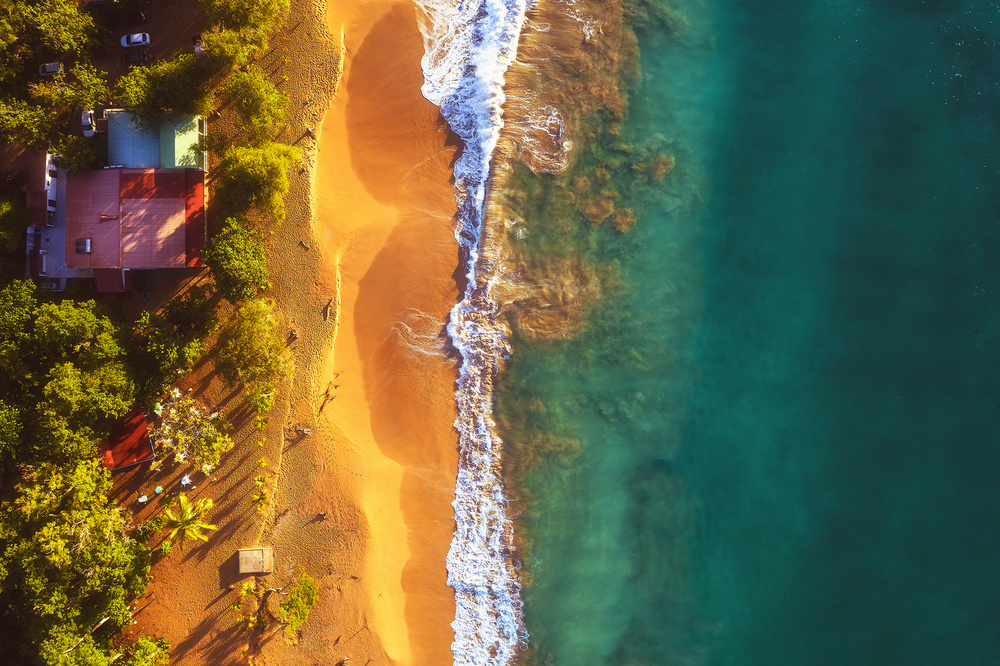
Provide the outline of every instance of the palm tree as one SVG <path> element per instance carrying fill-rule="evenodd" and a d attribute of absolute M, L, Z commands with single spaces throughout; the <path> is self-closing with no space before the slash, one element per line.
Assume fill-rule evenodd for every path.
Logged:
<path fill-rule="evenodd" d="M 177 506 L 166 509 L 164 513 L 165 519 L 165 527 L 171 530 L 167 537 L 167 541 L 172 544 L 176 539 L 182 550 L 187 537 L 202 541 L 207 541 L 208 537 L 202 530 L 218 530 L 217 526 L 206 523 L 201 520 L 213 505 L 213 501 L 205 497 L 194 502 L 189 501 L 185 494 L 181 493 L 178 498 L 179 502 Z"/>

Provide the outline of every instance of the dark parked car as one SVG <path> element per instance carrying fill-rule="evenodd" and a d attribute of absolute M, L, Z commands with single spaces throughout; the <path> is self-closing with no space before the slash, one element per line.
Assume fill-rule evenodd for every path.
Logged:
<path fill-rule="evenodd" d="M 123 66 L 131 66 L 144 63 L 151 59 L 151 54 L 147 51 L 134 51 L 122 55 L 120 61 Z"/>

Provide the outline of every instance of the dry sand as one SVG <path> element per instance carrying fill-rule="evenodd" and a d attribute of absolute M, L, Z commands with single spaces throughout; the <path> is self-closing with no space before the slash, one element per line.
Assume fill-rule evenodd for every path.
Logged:
<path fill-rule="evenodd" d="M 289 128 L 279 139 L 303 147 L 302 167 L 291 167 L 286 221 L 267 240 L 273 297 L 288 337 L 295 369 L 280 389 L 269 426 L 260 434 L 240 404 L 239 391 L 223 384 L 208 361 L 180 383 L 234 423 L 237 446 L 225 456 L 212 482 L 197 474 L 195 496 L 213 497 L 217 506 L 208 519 L 219 526 L 206 544 L 176 551 L 154 565 L 151 590 L 138 604 L 136 631 L 168 639 L 174 664 L 255 664 L 282 666 L 332 665 L 348 657 L 351 664 L 450 664 L 454 594 L 446 584 L 445 558 L 453 531 L 452 501 L 457 463 L 454 394 L 456 359 L 446 356 L 445 320 L 459 293 L 454 277 L 459 253 L 452 231 L 455 208 L 450 169 L 455 153 L 437 109 L 420 96 L 422 46 L 412 1 L 331 0 L 326 7 L 313 0 L 292 0 L 291 16 L 259 63 L 289 98 Z M 236 548 L 257 545 L 273 546 L 276 566 L 268 584 L 280 588 L 304 570 L 320 583 L 319 601 L 291 644 L 272 625 L 262 634 L 245 634 L 229 605 L 237 598 Z M 115 499 L 136 509 L 139 521 L 162 510 L 162 501 L 141 508 L 134 498 L 158 484 L 177 492 L 181 465 L 149 473 L 145 466 L 117 476 Z M 252 507 L 253 477 L 264 472 L 274 499 L 263 516 Z M 239 129 L 224 109 L 216 128 L 238 135 Z M 306 127 L 316 130 L 318 142 L 307 135 Z M 342 77 L 333 95 L 341 59 Z"/>

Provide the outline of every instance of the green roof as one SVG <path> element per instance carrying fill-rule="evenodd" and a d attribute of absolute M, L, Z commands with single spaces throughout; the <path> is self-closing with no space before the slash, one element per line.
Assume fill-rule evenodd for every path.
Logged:
<path fill-rule="evenodd" d="M 199 116 L 180 116 L 164 117 L 160 125 L 160 168 L 203 168 L 201 153 L 198 149 L 199 133 Z"/>

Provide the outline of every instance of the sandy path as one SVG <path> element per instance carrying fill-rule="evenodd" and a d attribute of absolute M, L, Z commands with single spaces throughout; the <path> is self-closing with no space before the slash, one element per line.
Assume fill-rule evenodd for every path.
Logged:
<path fill-rule="evenodd" d="M 331 1 L 326 20 L 332 36 L 343 35 L 346 56 L 343 77 L 320 132 L 316 181 L 316 230 L 326 262 L 339 270 L 340 311 L 335 343 L 321 375 L 332 380 L 336 397 L 323 412 L 324 425 L 337 431 L 338 479 L 356 499 L 369 524 L 362 578 L 370 605 L 369 626 L 395 664 L 450 664 L 454 603 L 452 590 L 445 585 L 445 558 L 453 529 L 452 502 L 457 461 L 457 435 L 453 432 L 455 363 L 444 355 L 444 324 L 458 293 L 453 275 L 459 260 L 451 226 L 455 209 L 450 165 L 455 153 L 436 108 L 420 96 L 422 46 L 411 1 Z"/>

